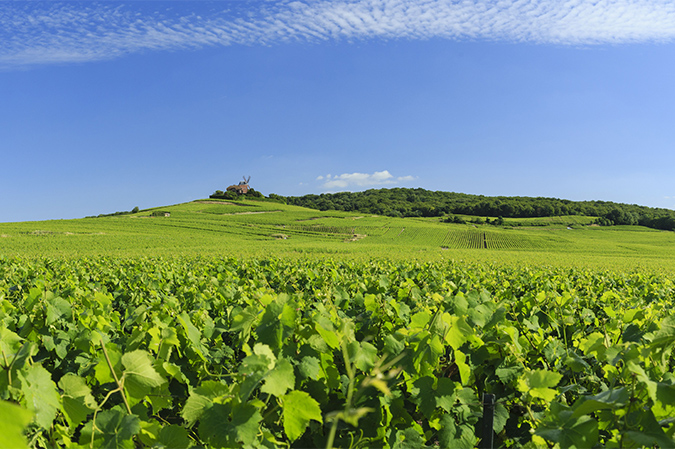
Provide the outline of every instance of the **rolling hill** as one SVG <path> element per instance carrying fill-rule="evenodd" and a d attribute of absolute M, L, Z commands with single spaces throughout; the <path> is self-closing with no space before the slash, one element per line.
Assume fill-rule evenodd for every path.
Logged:
<path fill-rule="evenodd" d="M 472 259 L 507 262 L 514 259 L 534 262 L 567 261 L 571 264 L 592 263 L 610 266 L 618 264 L 652 264 L 657 267 L 671 266 L 670 256 L 675 248 L 675 233 L 659 231 L 639 226 L 622 226 L 608 227 L 588 226 L 596 219 L 591 216 L 563 216 L 521 219 L 505 219 L 501 226 L 470 223 L 478 217 L 464 216 L 465 224 L 445 223 L 437 218 L 401 218 L 342 211 L 319 211 L 303 207 L 261 200 L 224 200 L 205 199 L 130 213 L 93 218 L 0 224 L 0 255 L 25 257 L 103 255 L 120 256 L 217 255 L 257 256 L 266 255 L 323 255 L 338 254 L 352 257 L 433 258 Z"/>

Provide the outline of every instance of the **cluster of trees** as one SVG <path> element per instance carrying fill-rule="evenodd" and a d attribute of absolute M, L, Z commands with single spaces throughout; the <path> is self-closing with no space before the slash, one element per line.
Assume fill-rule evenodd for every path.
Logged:
<path fill-rule="evenodd" d="M 675 230 L 675 211 L 667 209 L 600 201 L 574 201 L 554 198 L 534 197 L 493 197 L 438 191 L 430 191 L 419 188 L 395 188 L 391 189 L 372 189 L 361 192 L 344 192 L 332 194 L 311 194 L 299 197 L 276 197 L 290 204 L 324 211 L 329 210 L 357 211 L 366 213 L 399 217 L 444 217 L 450 214 L 458 214 L 488 217 L 519 218 L 573 215 L 593 216 L 598 217 L 597 223 L 601 225 L 641 225 L 653 228 L 668 230 Z"/>
<path fill-rule="evenodd" d="M 113 216 L 126 215 L 138 213 L 140 210 L 138 206 L 136 206 L 130 211 L 118 211 L 114 213 L 102 214 L 100 214 L 96 216 L 87 216 L 84 218 L 94 218 L 109 217 Z"/>
<path fill-rule="evenodd" d="M 500 226 L 504 224 L 504 219 L 502 216 L 492 219 L 488 217 L 484 218 L 480 217 L 477 217 L 469 221 L 459 216 L 450 215 L 443 218 L 441 222 L 448 223 L 464 224 L 468 223 L 481 224 L 486 224 L 491 225 Z"/>
<path fill-rule="evenodd" d="M 620 205 L 626 207 L 622 208 L 618 207 L 613 208 L 608 212 L 599 216 L 595 223 L 606 226 L 617 225 L 640 225 L 652 228 L 664 230 L 675 230 L 675 212 L 669 210 L 653 208 L 641 207 L 634 205 Z M 657 211 L 652 213 L 640 210 L 650 210 Z"/>
<path fill-rule="evenodd" d="M 208 198 L 219 199 L 226 199 L 233 200 L 240 199 L 243 197 L 253 198 L 257 198 L 261 199 L 265 196 L 259 192 L 254 190 L 253 188 L 249 188 L 247 194 L 239 194 L 233 191 L 227 191 L 217 190 Z"/>

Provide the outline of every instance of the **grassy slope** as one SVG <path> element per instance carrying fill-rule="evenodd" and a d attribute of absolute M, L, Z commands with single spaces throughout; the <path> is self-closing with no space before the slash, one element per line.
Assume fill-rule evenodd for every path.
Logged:
<path fill-rule="evenodd" d="M 269 202 L 230 202 L 209 200 L 162 207 L 154 210 L 170 212 L 171 217 L 149 217 L 151 210 L 128 215 L 84 219 L 0 224 L 0 255 L 33 257 L 48 256 L 131 256 L 218 255 L 250 256 L 335 255 L 360 258 L 381 257 L 415 259 L 450 259 L 538 265 L 586 265 L 595 267 L 628 269 L 640 267 L 655 270 L 675 271 L 675 233 L 655 231 L 640 227 L 566 227 L 571 223 L 589 223 L 589 218 L 565 217 L 552 219 L 549 225 L 522 228 L 445 224 L 432 219 L 401 219 L 335 211 L 324 212 Z"/>

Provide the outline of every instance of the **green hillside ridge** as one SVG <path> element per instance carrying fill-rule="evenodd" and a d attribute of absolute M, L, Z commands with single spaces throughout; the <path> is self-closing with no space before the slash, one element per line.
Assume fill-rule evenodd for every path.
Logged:
<path fill-rule="evenodd" d="M 447 223 L 438 218 L 407 217 L 403 218 L 335 210 L 319 211 L 299 206 L 255 199 L 227 200 L 202 199 L 191 202 L 95 218 L 0 224 L 0 256 L 46 257 L 117 256 L 121 257 L 199 255 L 268 256 L 316 256 L 337 255 L 352 258 L 433 259 L 477 260 L 509 264 L 513 261 L 570 265 L 590 264 L 605 267 L 650 265 L 659 270 L 675 266 L 671 257 L 675 248 L 675 233 L 659 231 L 640 226 L 584 226 L 597 219 L 590 216 L 563 216 L 522 219 L 505 219 L 501 226 L 471 223 L 475 216 L 462 216 L 468 223 Z"/>

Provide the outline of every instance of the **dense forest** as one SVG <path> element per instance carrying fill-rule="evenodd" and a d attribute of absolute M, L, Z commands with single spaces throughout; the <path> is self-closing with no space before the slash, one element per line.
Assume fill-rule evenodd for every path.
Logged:
<path fill-rule="evenodd" d="M 531 197 L 493 197 L 438 191 L 431 191 L 420 188 L 394 188 L 390 189 L 372 189 L 360 192 L 343 192 L 331 194 L 311 194 L 298 197 L 283 197 L 270 193 L 270 197 L 290 204 L 324 211 L 329 210 L 356 211 L 364 213 L 402 217 L 442 217 L 453 214 L 493 217 L 514 218 L 544 217 L 570 215 L 596 216 L 598 225 L 640 225 L 663 230 L 675 230 L 675 211 L 667 209 L 600 201 L 573 201 L 555 198 Z"/>

